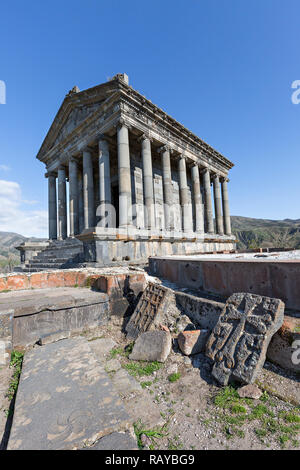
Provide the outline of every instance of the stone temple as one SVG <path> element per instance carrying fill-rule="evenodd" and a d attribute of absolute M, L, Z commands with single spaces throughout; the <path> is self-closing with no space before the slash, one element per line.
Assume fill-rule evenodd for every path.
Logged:
<path fill-rule="evenodd" d="M 83 91 L 75 87 L 67 94 L 36 157 L 45 164 L 48 183 L 49 213 L 49 245 L 30 261 L 24 255 L 26 244 L 22 248 L 25 269 L 57 267 L 80 265 L 111 265 L 125 261 L 143 263 L 151 256 L 158 256 L 231 251 L 235 249 L 235 240 L 231 232 L 228 192 L 228 173 L 234 164 L 131 87 L 126 74 L 118 74 L 107 82 Z"/>

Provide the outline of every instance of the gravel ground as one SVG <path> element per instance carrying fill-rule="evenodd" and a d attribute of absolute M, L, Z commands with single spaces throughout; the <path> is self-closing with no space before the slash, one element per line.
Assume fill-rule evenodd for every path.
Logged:
<path fill-rule="evenodd" d="M 241 399 L 236 396 L 235 388 L 231 387 L 224 388 L 220 387 L 213 381 L 210 373 L 212 364 L 204 354 L 200 354 L 188 357 L 183 355 L 178 349 L 177 342 L 173 340 L 173 349 L 167 360 L 160 368 L 149 375 L 139 375 L 139 363 L 128 359 L 124 353 L 126 347 L 129 343 L 119 329 L 118 319 L 114 319 L 102 334 L 112 338 L 116 341 L 118 351 L 115 357 L 119 360 L 124 368 L 130 363 L 135 363 L 137 367 L 137 372 L 134 376 L 148 392 L 152 401 L 158 405 L 161 416 L 164 420 L 164 426 L 150 429 L 144 427 L 144 431 L 149 434 L 154 430 L 159 433 L 160 437 L 152 437 L 149 441 L 150 449 L 169 450 L 183 450 L 270 449 L 297 449 L 299 445 L 300 417 L 300 407 L 266 392 L 259 400 Z M 299 388 L 299 379 L 292 374 L 285 373 L 276 383 L 278 394 L 284 396 L 284 390 L 288 381 L 292 380 Z M 170 381 L 172 374 L 178 374 L 174 382 Z M 270 364 L 266 364 L 266 370 L 273 368 Z M 139 429 L 143 428 L 143 423 L 139 423 Z M 142 367 L 150 363 L 141 363 Z"/>

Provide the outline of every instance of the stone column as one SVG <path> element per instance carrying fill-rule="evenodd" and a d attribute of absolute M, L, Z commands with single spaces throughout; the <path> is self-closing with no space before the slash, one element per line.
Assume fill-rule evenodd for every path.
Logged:
<path fill-rule="evenodd" d="M 55 239 L 57 239 L 57 207 L 56 184 L 56 174 L 52 172 L 51 172 L 47 174 L 48 182 L 48 212 L 49 224 L 48 229 L 49 227 L 49 238 L 50 240 Z"/>
<path fill-rule="evenodd" d="M 117 137 L 118 159 L 119 190 L 119 227 L 124 228 L 132 225 L 132 218 L 131 207 L 132 203 L 131 196 L 131 177 L 130 162 L 129 139 L 129 130 L 127 124 L 126 126 L 123 120 L 121 120 L 117 128 Z"/>
<path fill-rule="evenodd" d="M 79 225 L 78 202 L 78 172 L 77 161 L 71 158 L 69 161 L 69 206 L 70 228 L 70 236 L 73 237 L 79 232 Z"/>
<path fill-rule="evenodd" d="M 109 144 L 104 138 L 100 138 L 98 143 L 99 153 L 99 190 L 100 214 L 100 219 L 99 226 L 103 227 L 110 226 L 109 221 L 104 219 L 109 216 L 110 210 L 108 206 L 111 205 L 111 190 L 110 167 L 110 163 Z"/>
<path fill-rule="evenodd" d="M 213 214 L 212 209 L 211 190 L 210 173 L 208 169 L 203 170 L 204 193 L 205 191 L 205 213 L 207 224 L 207 233 L 212 234 L 214 233 Z"/>
<path fill-rule="evenodd" d="M 213 179 L 214 197 L 215 210 L 216 230 L 217 234 L 223 235 L 224 233 L 224 229 L 222 213 L 221 200 L 220 182 L 219 177 L 218 175 L 214 175 Z"/>
<path fill-rule="evenodd" d="M 93 172 L 93 168 L 91 152 L 88 149 L 83 152 L 83 192 L 84 214 L 84 228 L 87 229 L 94 227 L 95 218 L 94 203 L 94 193 Z"/>
<path fill-rule="evenodd" d="M 79 234 L 80 232 L 81 234 L 84 229 L 84 212 L 83 193 L 83 178 L 82 171 L 78 169 L 78 208 L 79 228 Z"/>
<path fill-rule="evenodd" d="M 67 215 L 66 192 L 66 174 L 65 167 L 60 166 L 58 170 L 58 238 L 61 240 L 67 238 Z"/>
<path fill-rule="evenodd" d="M 196 164 L 192 166 L 191 174 L 192 172 L 193 193 L 194 197 L 195 219 L 195 229 L 197 233 L 202 234 L 204 233 L 204 221 L 203 204 L 202 200 L 200 180 L 199 173 L 199 168 L 197 164 Z"/>
<path fill-rule="evenodd" d="M 229 180 L 225 178 L 222 178 L 221 180 L 222 198 L 223 212 L 224 226 L 224 230 L 226 235 L 231 235 L 231 224 L 229 206 L 228 192 L 227 183 Z"/>
<path fill-rule="evenodd" d="M 165 219 L 165 230 L 174 230 L 174 225 L 173 218 L 171 217 L 171 213 L 173 201 L 173 194 L 171 174 L 170 147 L 166 145 L 161 147 L 159 151 L 161 153 L 162 157 L 163 182 L 164 209 Z"/>
<path fill-rule="evenodd" d="M 182 223 L 183 231 L 188 232 L 193 230 L 192 207 L 189 200 L 188 193 L 187 177 L 186 168 L 186 160 L 182 155 L 179 159 L 178 164 L 179 184 L 180 200 L 182 211 Z"/>
<path fill-rule="evenodd" d="M 154 200 L 153 179 L 152 164 L 151 145 L 150 138 L 145 135 L 141 136 L 141 148 L 143 171 L 143 178 L 144 198 L 146 210 L 145 217 L 145 229 L 155 229 L 155 211 Z"/>

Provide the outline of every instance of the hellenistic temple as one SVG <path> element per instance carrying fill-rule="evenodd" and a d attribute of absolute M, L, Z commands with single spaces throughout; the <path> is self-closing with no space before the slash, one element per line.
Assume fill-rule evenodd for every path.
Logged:
<path fill-rule="evenodd" d="M 48 183 L 49 215 L 49 244 L 47 251 L 73 247 L 69 254 L 77 254 L 73 261 L 89 264 L 106 265 L 122 261 L 145 262 L 149 256 L 230 251 L 236 248 L 231 231 L 228 192 L 228 173 L 234 164 L 131 87 L 126 74 L 118 74 L 105 83 L 83 91 L 75 87 L 67 94 L 36 157 L 45 164 Z M 67 261 L 68 254 L 62 260 Z"/>

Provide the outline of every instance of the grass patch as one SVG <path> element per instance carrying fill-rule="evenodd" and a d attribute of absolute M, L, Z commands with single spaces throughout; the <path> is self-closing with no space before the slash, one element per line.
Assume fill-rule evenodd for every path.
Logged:
<path fill-rule="evenodd" d="M 11 381 L 9 385 L 8 391 L 6 395 L 9 400 L 12 400 L 18 388 L 20 375 L 21 373 L 23 359 L 24 353 L 14 350 L 13 350 L 11 354 L 11 356 L 10 367 L 14 367 L 14 372 Z"/>
<path fill-rule="evenodd" d="M 113 359 L 117 357 L 119 355 L 124 355 L 125 353 L 124 354 L 124 349 L 121 347 L 117 347 L 113 348 L 110 352 L 110 358 Z"/>
<path fill-rule="evenodd" d="M 215 405 L 219 407 L 220 408 L 226 408 L 230 407 L 235 404 L 236 404 L 236 401 L 240 398 L 236 390 L 231 386 L 226 386 L 226 387 L 219 391 L 219 392 L 215 397 L 214 401 Z"/>
<path fill-rule="evenodd" d="M 171 383 L 176 381 L 180 379 L 181 375 L 179 372 L 177 373 L 173 373 L 168 376 L 169 383 L 170 381 Z"/>
<path fill-rule="evenodd" d="M 134 428 L 134 431 L 136 436 L 139 449 L 143 448 L 141 437 L 143 434 L 147 436 L 151 441 L 150 449 L 152 450 L 155 448 L 156 442 L 157 440 L 162 438 L 168 435 L 166 432 L 166 424 L 160 427 L 159 427 L 152 429 L 145 429 L 144 426 L 140 420 L 139 421 L 133 424 Z"/>
<path fill-rule="evenodd" d="M 231 411 L 236 414 L 243 413 L 247 413 L 247 411 L 245 407 L 239 404 L 234 404 L 232 405 L 231 406 Z"/>
<path fill-rule="evenodd" d="M 144 389 L 152 385 L 152 382 L 150 381 L 143 381 L 145 382 L 141 382 L 140 384 L 143 389 Z"/>
<path fill-rule="evenodd" d="M 144 376 L 151 375 L 156 371 L 160 369 L 163 365 L 163 364 L 156 361 L 152 362 L 136 361 L 123 365 L 123 366 L 128 372 L 130 375 L 137 376 Z"/>

